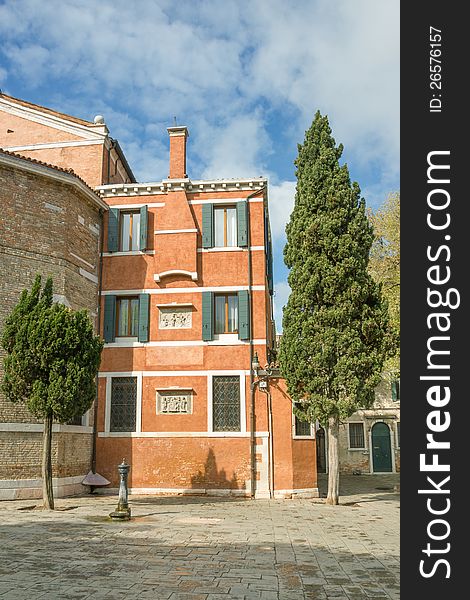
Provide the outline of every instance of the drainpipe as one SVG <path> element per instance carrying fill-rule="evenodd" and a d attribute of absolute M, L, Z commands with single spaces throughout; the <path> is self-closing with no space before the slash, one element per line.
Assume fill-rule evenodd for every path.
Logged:
<path fill-rule="evenodd" d="M 268 436 L 269 441 L 268 450 L 268 478 L 269 490 L 270 498 L 274 498 L 274 468 L 273 445 L 273 424 L 272 401 L 272 397 L 269 388 L 265 390 L 260 388 L 261 392 L 266 394 L 267 398 L 268 428 Z"/>
<path fill-rule="evenodd" d="M 103 259 L 104 235 L 104 209 L 100 209 L 100 243 L 99 266 L 98 298 L 97 330 L 98 335 L 100 334 L 101 320 L 101 307 L 102 285 Z M 99 380 L 96 376 L 95 406 L 94 407 L 93 431 L 92 452 L 92 473 L 96 474 L 96 448 L 97 430 L 98 408 L 98 391 L 99 389 L 98 384 Z"/>
<path fill-rule="evenodd" d="M 251 482 L 251 490 L 250 495 L 253 500 L 256 492 L 256 447 L 255 424 L 255 391 L 256 387 L 259 382 L 254 380 L 254 375 L 252 365 L 254 353 L 253 336 L 254 323 L 253 318 L 252 279 L 252 262 L 251 245 L 250 216 L 249 199 L 262 192 L 266 192 L 266 185 L 247 196 L 247 232 L 248 254 L 248 287 L 250 307 L 250 393 L 250 460 Z"/>

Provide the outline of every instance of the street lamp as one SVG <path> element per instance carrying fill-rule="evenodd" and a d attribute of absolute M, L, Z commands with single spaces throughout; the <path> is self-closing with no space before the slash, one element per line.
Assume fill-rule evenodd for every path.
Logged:
<path fill-rule="evenodd" d="M 253 356 L 252 363 L 252 369 L 256 377 L 258 376 L 258 371 L 260 367 L 259 359 L 258 356 L 257 351 L 255 351 Z"/>
<path fill-rule="evenodd" d="M 257 387 L 267 394 L 268 398 L 268 404 L 269 420 L 268 427 L 270 439 L 269 440 L 270 448 L 269 452 L 270 456 L 271 471 L 270 476 L 270 496 L 273 497 L 273 475 L 272 468 L 273 464 L 272 413 L 271 395 L 269 391 L 269 382 L 271 378 L 279 378 L 280 374 L 278 368 L 268 364 L 261 370 L 258 354 L 255 350 L 253 355 L 251 364 L 252 372 L 254 376 L 251 383 L 250 437 L 251 455 L 251 497 L 254 498 L 256 491 L 256 458 L 255 409 L 255 392 Z"/>

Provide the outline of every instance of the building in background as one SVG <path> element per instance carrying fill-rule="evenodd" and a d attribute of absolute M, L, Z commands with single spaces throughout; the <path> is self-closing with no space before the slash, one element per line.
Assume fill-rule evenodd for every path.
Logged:
<path fill-rule="evenodd" d="M 399 381 L 390 382 L 384 379 L 376 390 L 375 401 L 371 409 L 363 409 L 356 412 L 344 423 L 340 425 L 339 436 L 339 454 L 340 472 L 351 474 L 366 474 L 396 472 L 400 472 L 400 396 Z M 317 472 L 327 472 L 327 447 L 325 431 L 321 427 L 316 431 Z"/>
<path fill-rule="evenodd" d="M 71 168 L 99 193 L 98 205 L 105 208 L 98 253 L 98 236 L 73 253 L 82 279 L 100 286 L 101 333 L 106 341 L 100 370 L 97 409 L 96 454 L 82 471 L 84 476 L 95 461 L 98 472 L 117 486 L 117 466 L 124 456 L 131 465 L 129 484 L 134 492 L 210 493 L 284 497 L 294 494 L 317 496 L 314 431 L 296 421 L 282 379 L 274 378 L 253 387 L 253 358 L 258 355 L 261 365 L 270 362 L 275 343 L 272 298 L 272 253 L 269 223 L 267 180 L 263 178 L 193 181 L 186 172 L 187 128 L 169 127 L 170 158 L 168 178 L 156 183 L 137 183 L 117 142 L 110 137 L 102 116 L 91 123 L 0 95 L 0 143 L 9 151 L 46 160 L 66 169 Z M 65 229 L 72 232 L 66 207 L 56 202 Z M 27 193 L 33 197 L 38 182 L 27 182 Z M 26 203 L 17 208 L 17 218 L 29 209 Z M 4 420 L 0 430 L 8 433 L 9 422 Z M 37 223 L 47 238 L 47 224 Z M 6 435 L 6 449 L 13 439 Z M 24 476 L 19 467 L 17 480 Z"/>

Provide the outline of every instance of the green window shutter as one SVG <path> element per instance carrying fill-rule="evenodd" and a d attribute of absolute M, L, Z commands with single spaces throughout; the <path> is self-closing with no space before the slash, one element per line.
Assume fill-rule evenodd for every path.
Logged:
<path fill-rule="evenodd" d="M 205 341 L 209 341 L 213 339 L 213 292 L 202 292 L 202 339 Z"/>
<path fill-rule="evenodd" d="M 115 338 L 115 329 L 116 307 L 116 296 L 110 295 L 106 295 L 104 298 L 104 327 L 103 334 L 105 342 L 109 343 L 114 342 Z"/>
<path fill-rule="evenodd" d="M 213 204 L 202 204 L 202 248 L 208 248 L 213 247 L 213 236 L 214 238 L 213 229 Z"/>
<path fill-rule="evenodd" d="M 150 295 L 148 294 L 139 294 L 139 315 L 138 338 L 138 342 L 149 342 L 149 311 L 150 301 L 149 303 Z"/>
<path fill-rule="evenodd" d="M 238 335 L 240 340 L 246 340 L 250 339 L 250 309 L 249 294 L 247 290 L 243 290 L 238 292 Z"/>
<path fill-rule="evenodd" d="M 393 401 L 397 401 L 400 399 L 399 392 L 399 380 L 395 380 L 391 382 L 392 399 Z"/>
<path fill-rule="evenodd" d="M 148 209 L 147 205 L 143 205 L 140 210 L 140 234 L 139 249 L 142 251 L 147 250 L 148 226 Z"/>
<path fill-rule="evenodd" d="M 248 204 L 246 200 L 237 202 L 237 219 L 238 247 L 246 247 L 248 244 L 248 217 L 247 213 L 248 209 Z"/>
<path fill-rule="evenodd" d="M 119 245 L 119 209 L 110 208 L 108 212 L 108 252 L 114 252 L 118 251 Z"/>
<path fill-rule="evenodd" d="M 271 240 L 272 239 L 268 238 L 268 242 L 266 250 L 267 250 L 267 269 L 268 289 L 271 296 L 274 290 L 273 283 L 273 256 Z"/>

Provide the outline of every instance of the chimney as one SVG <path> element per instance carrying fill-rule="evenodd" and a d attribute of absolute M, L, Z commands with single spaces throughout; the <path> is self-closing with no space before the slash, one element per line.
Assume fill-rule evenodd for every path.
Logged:
<path fill-rule="evenodd" d="M 186 140 L 189 134 L 186 126 L 174 126 L 167 128 L 170 139 L 170 152 L 169 175 L 169 179 L 182 179 L 187 178 L 186 167 Z"/>

